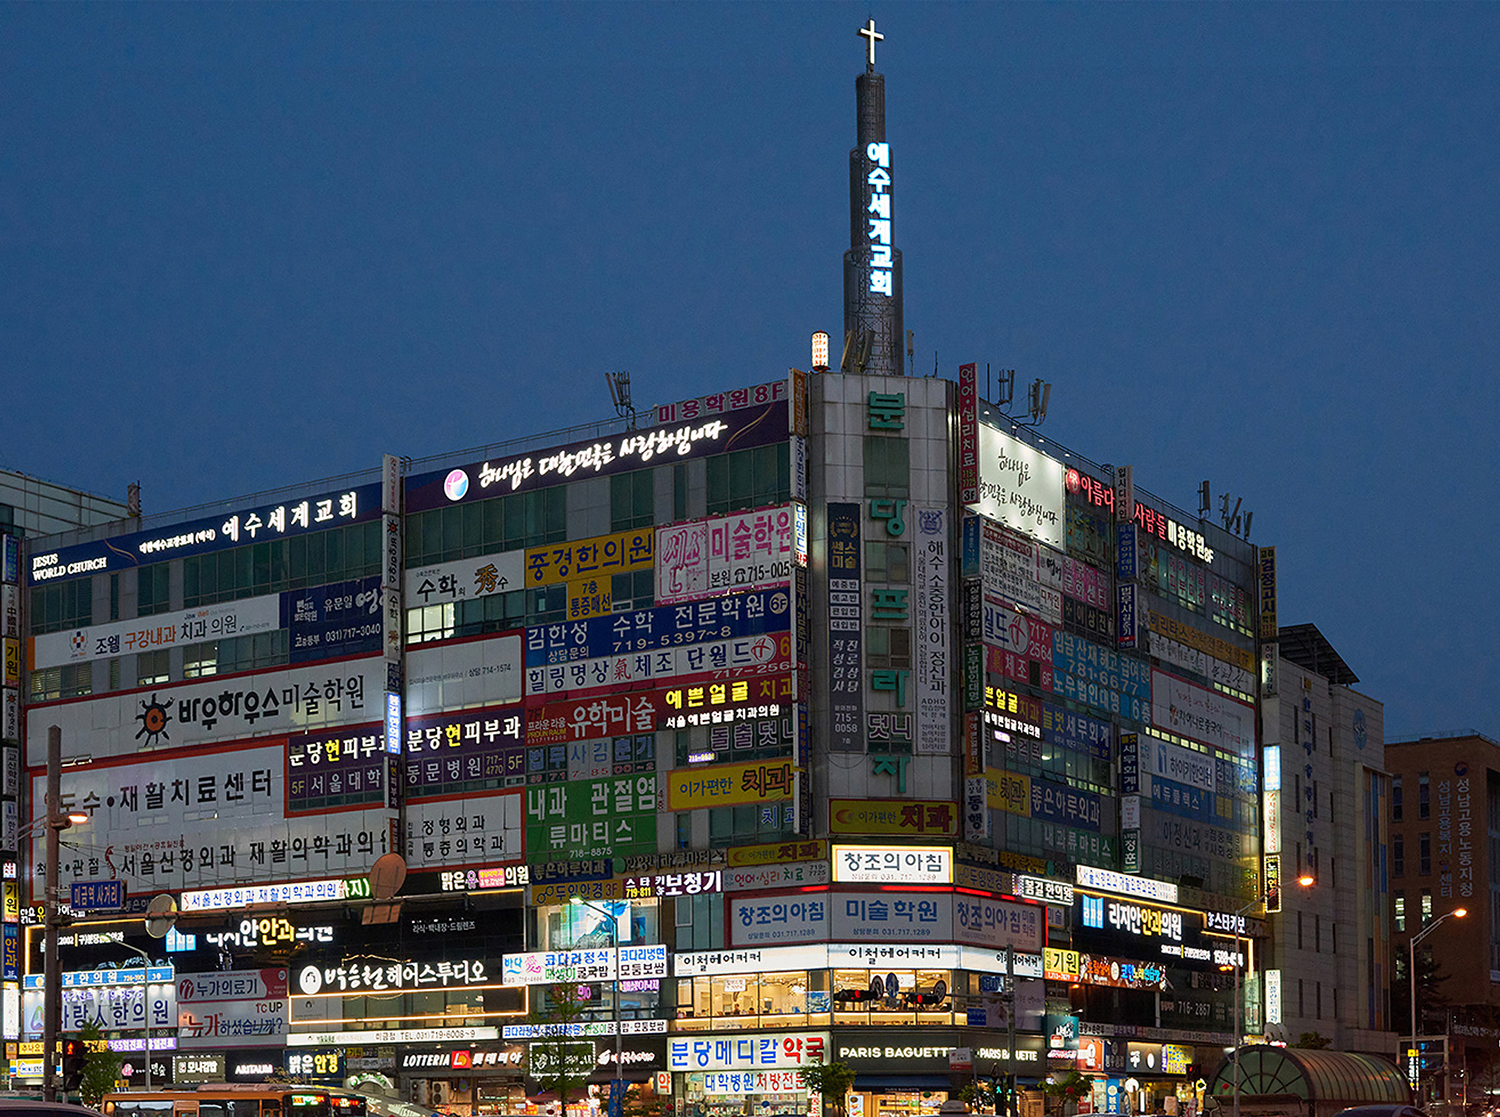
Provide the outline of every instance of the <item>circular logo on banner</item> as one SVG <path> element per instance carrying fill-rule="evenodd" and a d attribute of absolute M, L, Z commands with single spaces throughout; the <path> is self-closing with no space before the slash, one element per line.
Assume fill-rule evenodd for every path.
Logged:
<path fill-rule="evenodd" d="M 466 473 L 461 469 L 454 469 L 446 477 L 443 486 L 445 494 L 450 501 L 459 501 L 466 495 L 469 485 L 469 479 Z"/>
<path fill-rule="evenodd" d="M 318 993 L 321 987 L 321 970 L 316 966 L 310 965 L 305 967 L 299 974 L 299 985 L 302 993 L 309 995 L 314 995 Z"/>

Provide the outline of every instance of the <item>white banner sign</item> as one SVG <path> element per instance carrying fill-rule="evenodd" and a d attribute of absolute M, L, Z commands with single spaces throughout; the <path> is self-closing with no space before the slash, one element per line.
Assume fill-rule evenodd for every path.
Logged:
<path fill-rule="evenodd" d="M 414 800 L 407 804 L 407 848 L 404 854 L 409 865 L 427 867 L 470 864 L 482 860 L 494 863 L 518 860 L 523 856 L 523 802 L 521 789 L 513 791 L 472 795 L 460 799 Z"/>
<path fill-rule="evenodd" d="M 178 1047 L 185 1050 L 222 1050 L 228 1048 L 280 1046 L 286 1042 L 289 1014 L 285 997 L 271 999 L 210 1001 L 179 1006 L 177 1017 Z"/>
<path fill-rule="evenodd" d="M 949 548 L 946 509 L 918 507 L 914 511 L 915 526 L 912 561 L 916 588 L 915 607 L 912 613 L 916 646 L 916 672 L 914 677 L 917 718 L 916 754 L 942 754 L 950 751 L 950 707 L 953 667 L 949 644 Z"/>
<path fill-rule="evenodd" d="M 831 848 L 835 881 L 842 883 L 876 883 L 916 885 L 953 883 L 953 852 L 951 847 L 836 845 Z"/>
<path fill-rule="evenodd" d="M 404 600 L 408 609 L 482 597 L 524 588 L 525 550 L 512 551 L 424 566 L 406 571 L 404 579 Z"/>
<path fill-rule="evenodd" d="M 365 876 L 376 859 L 388 851 L 389 813 L 383 807 L 286 817 L 286 749 L 280 744 L 119 764 L 67 767 L 62 776 L 63 807 L 90 813 L 92 821 L 75 828 L 86 844 L 99 837 L 99 843 L 65 848 L 57 869 L 62 886 L 98 879 L 124 879 L 142 893 L 331 876 Z M 35 837 L 32 860 L 40 889 L 42 838 Z M 43 802 L 45 774 L 33 777 L 34 801 Z"/>
<path fill-rule="evenodd" d="M 277 630 L 282 622 L 279 593 L 173 612 L 41 635 L 34 638 L 32 669 L 40 669 L 103 658 L 152 652 L 187 644 Z"/>
<path fill-rule="evenodd" d="M 809 861 L 773 864 L 760 866 L 731 867 L 723 870 L 724 891 L 732 892 L 827 884 L 831 878 L 828 861 Z"/>
<path fill-rule="evenodd" d="M 316 666 L 289 668 L 218 679 L 197 680 L 46 705 L 28 720 L 27 765 L 44 767 L 48 726 L 60 726 L 65 758 L 86 753 L 93 757 L 133 755 L 145 748 L 180 748 L 201 744 L 299 732 L 380 720 L 386 679 L 384 660 L 377 656 Z"/>
<path fill-rule="evenodd" d="M 978 425 L 978 455 L 979 499 L 975 507 L 983 515 L 1003 523 L 1060 550 L 1064 549 L 1066 532 L 1064 470 L 1062 463 L 1025 443 L 985 423 Z"/>
<path fill-rule="evenodd" d="M 1151 679 L 1152 724 L 1169 732 L 1224 749 L 1239 757 L 1252 756 L 1254 743 L 1254 707 L 1153 669 Z"/>
<path fill-rule="evenodd" d="M 517 701 L 521 698 L 523 655 L 521 635 L 513 633 L 495 637 L 433 647 L 420 646 L 409 649 L 406 656 L 407 717 L 416 717 L 474 706 L 503 704 Z"/>
<path fill-rule="evenodd" d="M 1035 542 L 992 523 L 981 522 L 981 580 L 985 597 L 1018 606 L 1053 626 L 1062 624 L 1062 559 Z"/>
<path fill-rule="evenodd" d="M 787 584 L 795 558 L 796 518 L 805 514 L 801 505 L 788 505 L 658 528 L 656 544 L 656 605 L 672 604 L 718 594 Z"/>
<path fill-rule="evenodd" d="M 783 943 L 826 941 L 829 937 L 829 911 L 834 899 L 826 895 L 742 898 L 732 897 L 730 901 L 730 938 L 734 945 L 769 945 Z"/>

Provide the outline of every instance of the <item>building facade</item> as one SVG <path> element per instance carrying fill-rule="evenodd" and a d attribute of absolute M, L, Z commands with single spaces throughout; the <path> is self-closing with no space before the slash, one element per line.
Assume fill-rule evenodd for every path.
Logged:
<path fill-rule="evenodd" d="M 1417 1036 L 1420 1042 L 1423 1097 L 1468 1103 L 1495 1093 L 1500 996 L 1500 859 L 1493 855 L 1500 824 L 1500 743 L 1474 730 L 1387 743 L 1386 751 L 1392 779 L 1392 831 L 1391 878 L 1393 931 L 1392 990 L 1400 1011 L 1396 1026 L 1402 1036 L 1411 1036 L 1412 937 L 1421 936 L 1415 950 Z"/>
<path fill-rule="evenodd" d="M 5 1036 L 14 1076 L 36 1077 L 42 1021 L 40 895 L 54 870 L 73 919 L 59 941 L 65 1031 L 98 1021 L 131 1065 L 159 1082 L 365 1079 L 461 1114 L 534 1112 L 589 1087 L 623 1081 L 693 1117 L 813 1111 L 806 1067 L 837 1062 L 853 1070 L 853 1117 L 932 1113 L 947 1095 L 1013 1085 L 1031 1107 L 1048 1077 L 1080 1071 L 1099 1111 L 1192 1112 L 1225 1048 L 1265 1029 L 1266 902 L 1279 898 L 1283 851 L 1261 847 L 1263 745 L 1284 722 L 1264 701 L 1277 664 L 1275 553 L 1139 488 L 1130 465 L 1100 466 L 981 397 L 973 363 L 951 379 L 902 377 L 901 255 L 893 247 L 893 166 L 871 20 L 852 173 L 844 360 L 675 403 L 626 419 L 414 464 L 372 447 L 369 472 L 173 516 L 27 539 L 17 565 L 25 718 L 6 747 L 23 818 L 44 802 L 48 737 L 62 737 L 61 803 L 86 815 L 49 868 L 34 837 L 7 830 Z"/>
<path fill-rule="evenodd" d="M 1275 670 L 1267 679 L 1264 713 L 1265 829 L 1268 856 L 1280 857 L 1280 909 L 1269 914 L 1270 940 L 1263 974 L 1267 1036 L 1293 1044 L 1309 1033 L 1323 1037 L 1334 1050 L 1396 1056 L 1396 1034 L 1402 1029 L 1392 1004 L 1389 870 L 1391 797 L 1384 745 L 1382 704 L 1353 689 L 1358 678 L 1313 624 L 1280 627 Z M 1310 887 L 1296 883 L 1306 874 L 1313 878 Z"/>

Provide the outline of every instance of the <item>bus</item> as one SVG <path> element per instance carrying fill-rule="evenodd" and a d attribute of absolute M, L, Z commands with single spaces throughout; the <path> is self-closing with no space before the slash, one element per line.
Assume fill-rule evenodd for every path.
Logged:
<path fill-rule="evenodd" d="M 262 1084 L 205 1084 L 194 1089 L 110 1092 L 104 1096 L 100 1108 L 106 1117 L 368 1117 L 364 1097 L 341 1090 L 312 1086 Z"/>

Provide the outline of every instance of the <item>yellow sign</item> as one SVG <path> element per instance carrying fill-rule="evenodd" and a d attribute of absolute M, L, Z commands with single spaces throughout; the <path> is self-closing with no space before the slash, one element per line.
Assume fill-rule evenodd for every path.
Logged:
<path fill-rule="evenodd" d="M 6 686 L 15 687 L 19 686 L 21 669 L 21 646 L 19 640 L 7 637 L 3 639 L 4 673 L 4 682 Z"/>
<path fill-rule="evenodd" d="M 1067 949 L 1044 947 L 1043 952 L 1044 977 L 1051 980 L 1078 981 L 1081 973 L 1079 952 Z"/>
<path fill-rule="evenodd" d="M 826 859 L 828 855 L 827 843 L 822 840 L 808 840 L 735 847 L 730 848 L 727 852 L 726 863 L 732 867 L 749 867 L 772 864 L 820 860 Z"/>
<path fill-rule="evenodd" d="M 839 799 L 830 799 L 830 832 L 835 835 L 858 835 L 957 836 L 959 815 L 957 804 L 950 801 L 886 799 Z"/>
<path fill-rule="evenodd" d="M 587 577 L 607 577 L 615 574 L 654 569 L 655 527 L 648 527 L 577 541 L 527 549 L 525 553 L 525 584 L 529 587 L 562 584 Z"/>
<path fill-rule="evenodd" d="M 568 615 L 569 620 L 579 620 L 610 614 L 612 607 L 612 583 L 608 577 L 593 576 L 567 581 Z"/>
<path fill-rule="evenodd" d="M 793 765 L 789 759 L 677 769 L 667 774 L 667 811 L 677 811 L 719 806 L 749 805 L 791 799 L 793 794 Z"/>
<path fill-rule="evenodd" d="M 1248 672 L 1254 672 L 1254 656 L 1251 651 L 1240 648 L 1221 638 L 1205 632 L 1154 610 L 1148 610 L 1148 626 L 1151 631 L 1201 652 L 1212 657 L 1239 667 Z"/>
<path fill-rule="evenodd" d="M 988 806 L 1025 817 L 1030 817 L 1031 792 L 1029 776 L 989 767 L 985 772 Z"/>
<path fill-rule="evenodd" d="M 3 888 L 3 922 L 18 922 L 20 910 L 18 881 L 6 881 Z"/>

